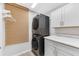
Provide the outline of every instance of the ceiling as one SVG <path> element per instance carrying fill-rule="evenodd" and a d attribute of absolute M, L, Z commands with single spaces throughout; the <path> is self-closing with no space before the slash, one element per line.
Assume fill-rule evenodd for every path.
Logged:
<path fill-rule="evenodd" d="M 56 10 L 56 9 L 61 7 L 67 4 L 68 3 L 37 3 L 37 4 L 34 8 L 30 7 L 34 4 L 32 3 L 19 3 L 19 4 L 29 8 L 31 10 L 35 12 L 44 14 L 49 16 L 52 11 Z"/>

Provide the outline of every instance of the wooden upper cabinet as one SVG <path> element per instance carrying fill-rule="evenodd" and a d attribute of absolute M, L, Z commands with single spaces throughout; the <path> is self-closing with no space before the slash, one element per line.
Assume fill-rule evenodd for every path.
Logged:
<path fill-rule="evenodd" d="M 28 19 L 29 15 L 29 12 L 28 14 L 29 10 L 28 9 L 19 5 L 12 3 L 6 3 L 5 5 L 5 9 L 8 10 L 10 10 L 13 17 L 16 21 L 17 22 L 13 22 L 11 18 L 11 21 L 5 21 L 5 41 L 6 45 L 10 45 L 19 43 L 28 42 L 29 40 L 29 20 L 28 22 L 29 18 Z M 8 19 L 7 17 L 6 19 Z"/>

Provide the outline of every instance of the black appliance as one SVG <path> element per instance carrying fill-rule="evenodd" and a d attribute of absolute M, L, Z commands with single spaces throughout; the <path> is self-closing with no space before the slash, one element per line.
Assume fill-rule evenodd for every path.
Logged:
<path fill-rule="evenodd" d="M 43 56 L 44 54 L 44 40 L 43 36 L 36 34 L 33 35 L 32 44 L 32 50 L 35 55 Z"/>
<path fill-rule="evenodd" d="M 40 15 L 36 15 L 33 19 L 32 26 L 32 36 L 33 34 L 32 39 L 32 50 L 35 55 L 43 56 L 44 54 L 44 37 L 49 35 L 49 17 L 41 14 Z"/>

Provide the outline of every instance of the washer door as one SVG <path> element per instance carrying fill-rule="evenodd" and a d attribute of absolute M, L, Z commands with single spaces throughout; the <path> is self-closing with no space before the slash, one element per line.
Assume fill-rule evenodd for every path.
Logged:
<path fill-rule="evenodd" d="M 34 30 L 37 30 L 39 26 L 39 19 L 35 18 L 33 20 L 32 26 Z"/>
<path fill-rule="evenodd" d="M 36 38 L 33 38 L 32 41 L 32 47 L 34 50 L 38 50 L 38 42 Z"/>

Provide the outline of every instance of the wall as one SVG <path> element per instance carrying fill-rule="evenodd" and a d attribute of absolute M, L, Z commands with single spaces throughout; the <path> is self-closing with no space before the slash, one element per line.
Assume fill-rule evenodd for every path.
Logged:
<path fill-rule="evenodd" d="M 50 31 L 51 35 L 56 34 L 60 34 L 73 36 L 77 36 L 79 39 L 79 3 L 71 3 L 73 4 L 68 4 L 52 12 L 50 18 Z M 63 25 L 60 24 L 61 21 L 63 21 Z M 69 27 L 61 27 L 62 26 L 71 26 Z M 60 27 L 62 28 L 53 28 L 55 27 Z"/>
<path fill-rule="evenodd" d="M 6 44 L 2 42 L 5 42 L 5 31 L 4 33 L 5 29 L 5 26 L 3 18 L 1 12 L 2 14 L 3 8 L 4 10 L 4 6 L 1 2 L 0 5 L 0 55 L 2 55 L 2 52 L 4 48 L 4 44 Z"/>

